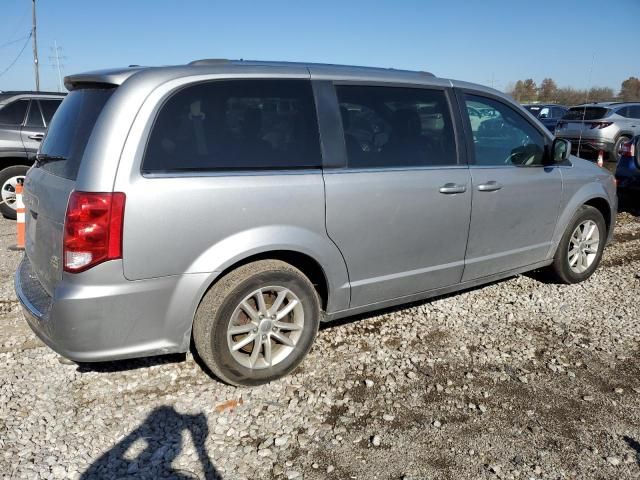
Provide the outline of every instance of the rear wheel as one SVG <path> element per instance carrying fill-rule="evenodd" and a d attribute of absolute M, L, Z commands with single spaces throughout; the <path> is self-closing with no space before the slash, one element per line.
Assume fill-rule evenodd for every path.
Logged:
<path fill-rule="evenodd" d="M 584 205 L 576 214 L 562 238 L 559 245 L 551 268 L 560 281 L 567 284 L 582 282 L 591 276 L 599 264 L 606 241 L 606 224 L 600 211 L 593 207 Z"/>
<path fill-rule="evenodd" d="M 266 383 L 286 375 L 298 366 L 311 347 L 319 326 L 320 304 L 318 296 L 312 284 L 302 272 L 285 262 L 274 260 L 262 260 L 242 266 L 226 275 L 206 293 L 196 313 L 193 329 L 194 344 L 200 357 L 216 376 L 229 384 L 251 386 Z"/>
<path fill-rule="evenodd" d="M 23 180 L 29 168 L 28 166 L 18 165 L 14 165 L 0 170 L 0 196 L 1 194 L 0 213 L 6 218 L 15 220 L 17 218 L 16 209 L 16 194 L 15 192 L 18 181 Z"/>
<path fill-rule="evenodd" d="M 621 157 L 620 150 L 621 146 L 626 142 L 630 141 L 631 139 L 630 137 L 622 135 L 618 139 L 614 145 L 612 159 L 613 160 L 617 162 L 619 161 Z"/>

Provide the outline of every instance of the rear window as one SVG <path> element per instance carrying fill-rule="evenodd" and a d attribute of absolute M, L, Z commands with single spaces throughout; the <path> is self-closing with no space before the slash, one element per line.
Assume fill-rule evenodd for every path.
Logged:
<path fill-rule="evenodd" d="M 98 117 L 107 101 L 115 89 L 86 89 L 74 90 L 68 95 L 57 110 L 41 146 L 39 153 L 46 156 L 55 157 L 48 161 L 44 159 L 40 168 L 46 170 L 55 175 L 74 180 L 76 179 L 82 157 L 85 149 Z"/>
<path fill-rule="evenodd" d="M 189 86 L 177 92 L 165 103 L 158 115 L 149 138 L 142 169 L 144 173 L 157 172 L 284 169 L 317 168 L 321 167 L 321 159 L 318 128 L 312 91 L 310 82 L 305 80 L 232 80 L 202 83 Z"/>
<path fill-rule="evenodd" d="M 574 107 L 569 109 L 562 119 L 567 120 L 595 120 L 603 118 L 607 116 L 609 109 L 602 107 Z"/>

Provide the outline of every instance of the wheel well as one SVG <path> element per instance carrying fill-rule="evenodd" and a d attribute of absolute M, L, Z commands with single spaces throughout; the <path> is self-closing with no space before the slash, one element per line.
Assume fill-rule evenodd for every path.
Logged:
<path fill-rule="evenodd" d="M 13 166 L 23 166 L 28 167 L 32 164 L 27 158 L 11 157 L 4 157 L 0 159 L 0 169 L 2 169 Z"/>
<path fill-rule="evenodd" d="M 611 228 L 612 217 L 611 219 L 611 210 L 608 201 L 603 198 L 597 198 L 591 199 L 584 204 L 598 209 L 603 216 L 604 217 L 607 229 L 607 234 Z"/>
<path fill-rule="evenodd" d="M 324 271 L 318 262 L 310 256 L 299 252 L 282 250 L 272 251 L 257 254 L 243 259 L 228 267 L 217 277 L 216 282 L 223 277 L 229 272 L 241 266 L 255 261 L 268 259 L 273 260 L 279 260 L 288 263 L 301 271 L 310 280 L 317 292 L 321 301 L 322 309 L 326 310 L 328 299 L 328 283 Z"/>

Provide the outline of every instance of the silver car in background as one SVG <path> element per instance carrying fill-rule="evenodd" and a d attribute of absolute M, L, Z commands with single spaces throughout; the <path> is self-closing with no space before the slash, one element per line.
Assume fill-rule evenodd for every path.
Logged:
<path fill-rule="evenodd" d="M 205 60 L 182 66 L 154 68 L 135 67 L 69 76 L 65 83 L 70 92 L 53 119 L 34 166 L 25 179 L 27 222 L 26 254 L 15 276 L 15 287 L 30 326 L 42 340 L 61 355 L 82 363 L 188 351 L 192 340 L 198 355 L 217 377 L 233 385 L 257 385 L 290 373 L 309 351 L 320 323 L 479 285 L 522 272 L 547 266 L 566 284 L 585 280 L 594 272 L 612 233 L 616 209 L 615 183 L 609 172 L 570 155 L 571 143 L 554 137 L 530 114 L 498 91 L 421 72 L 314 64 Z"/>
<path fill-rule="evenodd" d="M 571 108 L 557 124 L 555 132 L 556 136 L 571 141 L 572 145 L 572 153 L 584 158 L 597 158 L 602 151 L 604 159 L 611 161 L 618 161 L 620 157 L 620 147 L 634 136 L 640 134 L 640 103 L 604 102 L 576 106 Z"/>

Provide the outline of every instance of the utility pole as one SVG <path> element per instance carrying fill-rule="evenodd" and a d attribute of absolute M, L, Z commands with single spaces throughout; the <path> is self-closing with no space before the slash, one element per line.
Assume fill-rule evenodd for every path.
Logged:
<path fill-rule="evenodd" d="M 39 69 L 38 52 L 37 45 L 36 22 L 36 0 L 32 0 L 32 33 L 33 51 L 34 63 L 35 79 L 35 83 L 36 91 L 40 91 L 39 73 Z"/>

